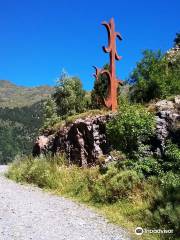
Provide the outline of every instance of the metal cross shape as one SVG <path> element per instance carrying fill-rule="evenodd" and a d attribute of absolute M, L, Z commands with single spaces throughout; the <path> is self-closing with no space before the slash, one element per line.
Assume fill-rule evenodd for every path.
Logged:
<path fill-rule="evenodd" d="M 108 47 L 103 47 L 103 49 L 105 53 L 109 53 L 110 57 L 110 71 L 103 69 L 102 70 L 95 67 L 96 72 L 94 75 L 97 81 L 98 79 L 99 74 L 106 74 L 109 80 L 108 93 L 108 95 L 106 99 L 104 99 L 104 103 L 106 106 L 107 107 L 113 111 L 116 111 L 117 109 L 117 93 L 118 85 L 123 83 L 122 82 L 122 81 L 117 79 L 116 77 L 115 64 L 115 60 L 120 60 L 121 58 L 122 57 L 118 55 L 116 48 L 116 37 L 120 39 L 118 40 L 122 40 L 120 33 L 116 32 L 115 31 L 115 26 L 114 19 L 112 18 L 109 23 L 103 21 L 102 24 L 103 25 L 106 27 L 108 34 Z"/>

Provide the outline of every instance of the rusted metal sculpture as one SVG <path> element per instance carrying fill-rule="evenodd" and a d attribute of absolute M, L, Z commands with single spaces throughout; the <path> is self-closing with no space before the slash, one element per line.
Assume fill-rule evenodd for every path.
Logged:
<path fill-rule="evenodd" d="M 120 60 L 121 58 L 122 57 L 118 55 L 116 48 L 116 37 L 120 39 L 118 40 L 122 40 L 120 33 L 116 32 L 115 31 L 115 26 L 114 19 L 112 18 L 109 23 L 103 21 L 102 24 L 103 25 L 105 26 L 108 32 L 108 47 L 103 47 L 104 52 L 110 54 L 110 71 L 103 69 L 99 69 L 96 67 L 94 67 L 96 71 L 94 75 L 97 81 L 100 74 L 102 74 L 100 75 L 106 74 L 109 80 L 108 93 L 108 95 L 106 99 L 104 99 L 104 102 L 105 106 L 113 111 L 116 111 L 117 109 L 117 91 L 119 84 L 122 84 L 122 81 L 117 79 L 116 77 L 115 64 L 115 60 Z"/>

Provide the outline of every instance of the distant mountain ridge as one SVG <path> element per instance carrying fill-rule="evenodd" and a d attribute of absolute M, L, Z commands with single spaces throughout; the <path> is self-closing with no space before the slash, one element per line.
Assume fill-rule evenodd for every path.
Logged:
<path fill-rule="evenodd" d="M 40 86 L 36 87 L 29 87 L 19 86 L 15 84 L 8 80 L 0 80 L 0 107 L 9 107 L 7 108 L 20 107 L 29 106 L 35 103 L 45 99 L 52 94 L 54 88 L 47 85 Z"/>
<path fill-rule="evenodd" d="M 12 81 L 6 80 L 0 80 L 0 87 L 4 87 L 2 88 L 17 86 L 11 82 Z"/>
<path fill-rule="evenodd" d="M 15 84 L 10 81 L 4 80 L 0 80 L 0 164 L 10 162 L 18 155 L 25 154 L 30 154 L 33 144 L 34 140 L 38 133 L 38 131 L 42 125 L 43 121 L 43 105 L 42 101 L 52 94 L 54 88 L 49 86 L 27 87 L 23 86 L 19 86 Z"/>

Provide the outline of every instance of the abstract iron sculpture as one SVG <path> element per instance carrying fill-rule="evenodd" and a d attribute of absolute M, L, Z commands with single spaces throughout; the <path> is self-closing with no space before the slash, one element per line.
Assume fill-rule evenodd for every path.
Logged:
<path fill-rule="evenodd" d="M 115 26 L 114 19 L 112 18 L 109 23 L 103 21 L 102 24 L 103 25 L 105 26 L 108 32 L 108 47 L 103 47 L 104 52 L 110 54 L 110 71 L 103 69 L 99 69 L 96 67 L 94 67 L 96 72 L 95 73 L 94 75 L 97 81 L 100 74 L 103 75 L 103 74 L 107 75 L 107 76 L 109 80 L 108 93 L 108 95 L 106 99 L 104 99 L 104 102 L 105 106 L 113 111 L 116 111 L 117 109 L 117 93 L 118 85 L 121 84 L 122 86 L 122 81 L 117 79 L 116 77 L 115 64 L 115 59 L 118 60 L 122 59 L 121 58 L 117 53 L 116 46 L 116 37 L 120 38 L 119 39 L 119 40 L 123 40 L 120 34 L 121 33 L 115 32 Z"/>

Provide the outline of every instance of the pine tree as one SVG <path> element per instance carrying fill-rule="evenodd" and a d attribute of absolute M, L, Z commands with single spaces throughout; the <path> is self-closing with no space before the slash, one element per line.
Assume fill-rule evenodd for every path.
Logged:
<path fill-rule="evenodd" d="M 44 122 L 43 128 L 47 128 L 51 126 L 52 126 L 59 121 L 60 121 L 60 117 L 58 117 L 57 112 L 57 106 L 55 100 L 50 97 L 50 99 L 49 97 L 45 103 L 44 104 L 44 108 L 43 106 L 44 112 L 43 114 Z"/>

